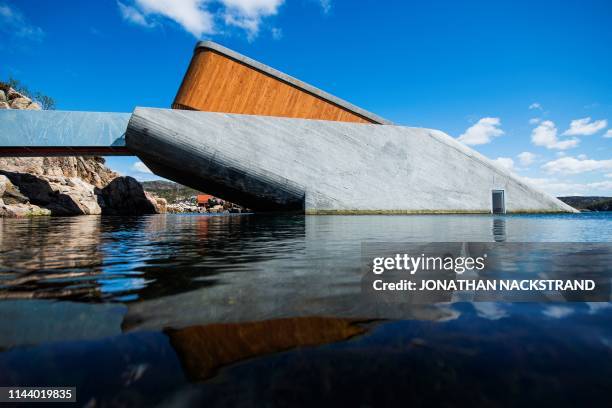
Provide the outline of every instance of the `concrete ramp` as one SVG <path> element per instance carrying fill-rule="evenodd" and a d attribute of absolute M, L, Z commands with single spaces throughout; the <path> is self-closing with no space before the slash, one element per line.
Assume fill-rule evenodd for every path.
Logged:
<path fill-rule="evenodd" d="M 59 156 L 92 155 L 132 155 L 125 146 L 124 136 L 131 113 L 123 113 L 64 111 L 3 110 L 2 110 L 0 110 L 0 156 L 10 157 L 17 156 Z"/>
<path fill-rule="evenodd" d="M 493 213 L 493 195 L 502 192 L 502 202 L 495 205 L 508 213 L 537 212 L 576 212 L 573 208 L 525 183 L 493 162 L 440 131 L 387 125 L 377 125 L 246 115 L 160 109 L 137 108 L 130 119 L 125 139 L 127 148 L 138 156 L 157 174 L 194 188 L 222 197 L 255 210 L 295 210 L 313 214 L 359 214 L 374 213 L 397 214 L 426 213 Z"/>

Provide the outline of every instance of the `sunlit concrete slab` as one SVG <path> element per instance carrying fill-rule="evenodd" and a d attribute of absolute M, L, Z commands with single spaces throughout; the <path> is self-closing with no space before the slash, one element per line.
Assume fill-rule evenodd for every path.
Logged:
<path fill-rule="evenodd" d="M 60 111 L 0 110 L 0 156 L 102 155 L 131 155 L 125 146 L 124 136 L 131 113 Z"/>
<path fill-rule="evenodd" d="M 489 213 L 493 211 L 495 192 L 503 192 L 503 212 L 576 212 L 573 208 L 553 197 L 525 183 L 502 167 L 440 131 L 428 129 L 261 116 L 145 108 L 137 108 L 133 114 L 126 133 L 126 146 L 157 174 L 257 210 L 295 210 L 313 214 L 362 213 L 404 214 L 419 213 Z"/>

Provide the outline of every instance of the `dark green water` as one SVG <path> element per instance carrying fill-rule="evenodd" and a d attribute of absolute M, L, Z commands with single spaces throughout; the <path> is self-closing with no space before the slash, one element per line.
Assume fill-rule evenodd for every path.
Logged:
<path fill-rule="evenodd" d="M 94 217 L 0 220 L 0 386 L 77 386 L 78 406 L 303 406 L 321 405 L 484 406 L 551 405 L 564 406 L 607 405 L 612 387 L 612 314 L 611 303 L 448 303 L 433 305 L 390 305 L 381 308 L 359 302 L 361 243 L 366 242 L 428 242 L 432 241 L 515 242 L 612 242 L 612 214 L 518 216 L 203 216 L 173 215 L 132 218 Z"/>

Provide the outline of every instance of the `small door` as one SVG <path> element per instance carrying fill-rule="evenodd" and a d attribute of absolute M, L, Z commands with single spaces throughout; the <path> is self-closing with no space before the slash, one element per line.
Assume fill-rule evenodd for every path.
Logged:
<path fill-rule="evenodd" d="M 505 206 L 505 197 L 504 190 L 492 190 L 492 213 L 495 214 L 505 214 L 506 211 Z"/>

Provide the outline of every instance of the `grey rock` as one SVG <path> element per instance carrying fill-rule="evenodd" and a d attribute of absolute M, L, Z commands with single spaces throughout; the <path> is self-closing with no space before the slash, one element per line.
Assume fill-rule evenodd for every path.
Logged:
<path fill-rule="evenodd" d="M 0 89 L 0 102 L 6 102 L 7 100 L 6 94 L 5 91 Z"/>
<path fill-rule="evenodd" d="M 168 204 L 166 199 L 161 197 L 156 196 L 156 195 L 149 192 L 145 191 L 145 195 L 150 202 L 155 206 L 156 210 L 156 212 L 161 214 L 169 212 L 168 211 Z"/>
<path fill-rule="evenodd" d="M 4 204 L 0 204 L 0 218 L 3 217 L 17 218 L 22 217 L 38 216 L 51 215 L 51 211 L 47 209 L 39 207 L 35 205 L 29 204 L 14 204 L 10 205 Z"/>
<path fill-rule="evenodd" d="M 23 95 L 15 90 L 15 89 L 9 87 L 8 89 L 5 89 L 5 92 L 8 100 L 10 101 L 17 98 L 24 97 L 24 95 Z"/>
<path fill-rule="evenodd" d="M 41 215 L 50 215 L 50 210 L 44 209 L 32 204 L 30 204 L 28 198 L 22 194 L 16 186 L 4 175 L 0 175 L 0 217 L 21 217 Z"/>
<path fill-rule="evenodd" d="M 66 182 L 63 178 L 48 178 L 44 176 L 38 176 L 26 173 L 4 173 L 16 187 L 17 186 L 21 194 L 25 201 L 49 210 L 52 215 L 59 215 L 63 216 L 74 215 L 93 215 L 101 213 L 101 209 L 94 194 L 94 186 L 91 185 L 77 178 L 72 180 L 72 186 L 68 186 Z M 6 203 L 7 194 L 5 192 L 4 197 Z"/>
<path fill-rule="evenodd" d="M 102 213 L 110 215 L 129 215 L 152 214 L 158 213 L 155 202 L 145 192 L 142 186 L 138 181 L 131 177 L 117 177 L 102 189 L 98 190 L 98 194 L 102 201 Z"/>
<path fill-rule="evenodd" d="M 1 198 L 6 190 L 6 187 L 9 182 L 10 184 L 10 182 L 6 176 L 2 175 L 0 175 L 0 198 Z"/>
<path fill-rule="evenodd" d="M 4 175 L 0 175 L 0 196 L 3 200 L 4 204 L 10 205 L 15 204 L 25 204 L 29 203 L 28 197 L 21 193 L 18 187 L 13 184 L 9 178 Z"/>
<path fill-rule="evenodd" d="M 23 97 L 19 97 L 12 99 L 10 102 L 10 107 L 13 109 L 27 109 L 30 104 L 32 103 L 30 99 Z"/>
<path fill-rule="evenodd" d="M 54 177 L 59 177 L 59 180 L 64 180 L 67 184 L 71 178 L 79 178 L 96 187 L 102 188 L 119 175 L 106 167 L 104 158 L 95 156 L 93 157 L 5 157 L 0 157 L 0 169 L 7 171 L 19 173 L 28 173 L 36 175 L 48 177 L 50 181 L 55 181 Z"/>
<path fill-rule="evenodd" d="M 25 108 L 28 110 L 42 110 L 41 106 L 37 103 L 35 102 L 33 102 Z"/>
<path fill-rule="evenodd" d="M 0 195 L 7 204 L 27 204 L 36 208 L 20 207 L 2 211 L 1 216 L 16 216 L 41 214 L 47 214 L 63 216 L 109 214 L 127 214 L 132 215 L 162 213 L 166 211 L 166 201 L 146 193 L 135 179 L 121 177 L 104 166 L 104 158 L 64 157 L 40 157 L 38 158 L 0 158 L 0 190 L 4 193 Z"/>
<path fill-rule="evenodd" d="M 0 109 L 10 109 L 10 107 L 8 103 L 6 102 L 0 102 Z"/>

